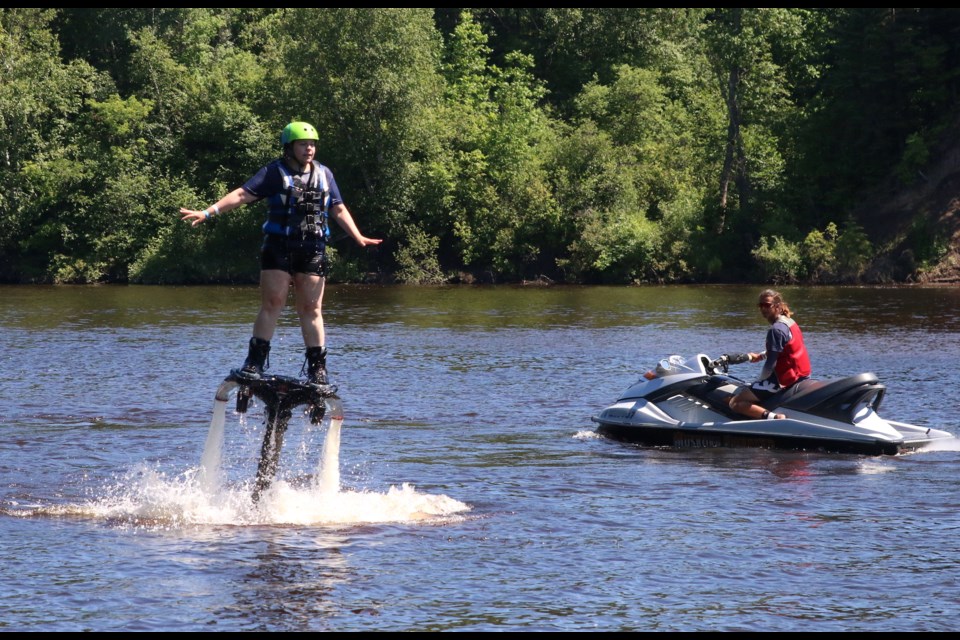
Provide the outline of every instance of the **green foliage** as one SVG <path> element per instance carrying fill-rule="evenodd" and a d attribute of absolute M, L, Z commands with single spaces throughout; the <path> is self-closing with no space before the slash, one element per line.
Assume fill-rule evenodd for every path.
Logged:
<path fill-rule="evenodd" d="M 805 272 L 808 279 L 814 282 L 822 282 L 829 281 L 835 271 L 836 265 L 836 243 L 838 235 L 838 230 L 835 224 L 830 222 L 824 231 L 815 229 L 809 232 L 803 241 L 802 252 Z"/>
<path fill-rule="evenodd" d="M 594 271 L 612 257 L 616 258 L 604 268 L 614 279 L 672 281 L 689 278 L 688 254 L 692 252 L 688 239 L 699 218 L 706 195 L 704 178 L 712 167 L 709 155 L 690 135 L 690 130 L 699 128 L 705 121 L 699 119 L 685 101 L 671 99 L 663 77 L 650 70 L 621 66 L 612 85 L 589 82 L 577 101 L 580 124 L 566 135 L 553 159 L 553 181 L 561 203 L 569 207 L 580 224 L 568 235 L 572 240 L 570 266 L 579 265 L 575 273 L 587 273 L 583 266 L 592 263 Z M 625 215 L 632 240 L 638 244 L 628 251 L 618 247 L 618 240 L 590 228 L 599 220 L 616 220 Z M 638 212 L 648 224 L 640 224 Z M 606 256 L 597 262 L 592 256 Z"/>
<path fill-rule="evenodd" d="M 934 222 L 926 216 L 920 215 L 913 220 L 908 231 L 907 243 L 912 249 L 914 259 L 921 270 L 931 269 L 948 251 L 950 246 L 949 238 L 944 230 L 936 226 Z"/>
<path fill-rule="evenodd" d="M 259 207 L 241 208 L 220 216 L 195 228 L 181 221 L 177 212 L 180 206 L 201 207 L 208 201 L 197 195 L 190 186 L 177 179 L 160 179 L 153 192 L 164 215 L 156 220 L 154 233 L 138 251 L 128 268 L 129 281 L 148 284 L 203 283 L 213 282 L 232 283 L 257 283 L 259 276 L 259 249 L 261 241 Z"/>
<path fill-rule="evenodd" d="M 751 253 L 759 265 L 763 280 L 775 284 L 786 284 L 798 282 L 803 268 L 803 259 L 800 247 L 797 243 L 790 242 L 780 237 L 773 237 L 769 243 L 767 237 L 762 237 L 758 245 Z"/>
<path fill-rule="evenodd" d="M 608 214 L 591 214 L 586 217 L 581 239 L 575 242 L 569 268 L 578 276 L 589 276 L 609 283 L 636 283 L 660 280 L 661 266 L 655 258 L 660 251 L 662 239 L 656 224 L 646 219 L 644 213 L 621 211 Z"/>
<path fill-rule="evenodd" d="M 97 282 L 107 280 L 127 280 L 126 266 L 146 240 L 148 234 L 139 229 L 146 224 L 150 230 L 160 211 L 152 207 L 158 199 L 149 197 L 154 184 L 150 164 L 136 162 L 147 155 L 145 128 L 151 105 L 132 98 L 125 100 L 113 96 L 104 101 L 88 100 L 88 110 L 78 121 L 79 129 L 72 143 L 35 156 L 34 160 L 25 166 L 22 173 L 30 182 L 50 185 L 44 190 L 50 196 L 36 201 L 24 209 L 25 219 L 33 230 L 19 243 L 23 253 L 48 263 L 50 278 L 56 282 Z M 27 260 L 26 266 L 39 270 L 44 264 Z"/>
<path fill-rule="evenodd" d="M 413 225 L 404 234 L 405 240 L 396 252 L 396 259 L 398 266 L 396 277 L 398 282 L 406 284 L 441 284 L 447 280 L 441 270 L 438 258 L 439 239 L 427 234 Z"/>
<path fill-rule="evenodd" d="M 874 253 L 872 244 L 861 226 L 855 222 L 850 221 L 837 238 L 835 254 L 838 274 L 841 279 L 854 282 L 861 276 L 866 269 Z"/>
<path fill-rule="evenodd" d="M 916 180 L 918 176 L 922 176 L 922 171 L 928 164 L 930 157 L 930 153 L 927 142 L 920 133 L 912 133 L 907 136 L 904 150 L 895 170 L 897 176 L 902 183 L 909 184 Z"/>
<path fill-rule="evenodd" d="M 473 14 L 486 33 L 491 34 L 492 59 L 497 62 L 509 51 L 521 51 L 530 55 L 535 61 L 534 75 L 544 81 L 552 108 L 565 115 L 572 113 L 573 101 L 587 80 L 594 78 L 603 85 L 613 81 L 616 68 L 622 65 L 660 69 L 683 84 L 689 78 L 697 75 L 689 66 L 684 50 L 694 44 L 706 10 L 699 8 L 579 8 L 532 8 L 474 9 Z"/>
<path fill-rule="evenodd" d="M 358 282 L 363 280 L 363 274 L 358 264 L 354 261 L 346 260 L 335 247 L 327 247 L 328 269 L 328 273 L 327 278 L 329 282 Z"/>
<path fill-rule="evenodd" d="M 751 243 L 770 221 L 774 220 L 774 227 L 782 226 L 775 219 L 782 214 L 783 208 L 777 206 L 789 184 L 786 171 L 786 159 L 792 151 L 787 133 L 791 122 L 796 118 L 795 104 L 791 101 L 790 70 L 797 71 L 788 54 L 803 49 L 805 13 L 794 9 L 772 8 L 723 8 L 713 10 L 707 17 L 703 34 L 705 53 L 710 63 L 726 112 L 726 131 L 722 169 L 717 173 L 718 193 L 717 219 L 713 224 L 719 232 L 731 232 L 733 241 L 739 245 L 746 241 Z"/>
<path fill-rule="evenodd" d="M 179 221 L 178 208 L 209 205 L 279 153 L 278 132 L 290 119 L 308 120 L 322 133 L 318 159 L 333 169 L 342 194 L 364 234 L 387 239 L 378 254 L 403 282 L 440 282 L 450 273 L 470 271 L 510 280 L 546 275 L 571 281 L 662 282 L 758 277 L 779 282 L 854 282 L 863 278 L 878 251 L 865 232 L 867 191 L 933 177 L 960 96 L 960 11 L 931 9 L 667 8 L 347 9 L 193 8 L 67 9 L 8 8 L 0 11 L 0 277 L 13 281 L 254 282 L 264 205 L 243 208 L 195 229 Z M 931 267 L 948 250 L 951 232 L 923 206 L 894 230 L 869 229 L 880 247 L 902 238 L 921 269 Z M 332 279 L 360 280 L 374 255 L 345 242 L 332 251 Z"/>
<path fill-rule="evenodd" d="M 389 211 L 414 211 L 409 195 L 411 160 L 418 154 L 428 155 L 435 144 L 436 133 L 427 127 L 440 98 L 441 84 L 438 70 L 441 39 L 433 26 L 431 9 L 301 9 L 284 12 L 274 34 L 280 57 L 272 77 L 283 117 L 278 117 L 279 128 L 293 118 L 310 121 L 322 135 L 317 158 L 334 169 L 342 193 L 353 211 L 365 212 L 358 222 L 364 230 L 385 229 Z"/>
<path fill-rule="evenodd" d="M 48 9 L 2 9 L 0 13 L 0 149 L 0 261 L 22 263 L 18 246 L 25 236 L 29 236 L 33 218 L 39 217 L 38 203 L 56 200 L 57 178 L 43 179 L 43 185 L 38 185 L 23 173 L 39 153 L 55 154 L 57 148 L 71 137 L 71 123 L 81 109 L 84 98 L 96 94 L 97 88 L 108 82 L 80 60 L 63 65 L 58 58 L 58 44 L 48 28 L 56 13 Z"/>
<path fill-rule="evenodd" d="M 960 67 L 956 63 L 960 50 L 957 30 L 960 26 L 960 11 L 954 9 L 845 8 L 820 10 L 825 20 L 811 36 L 818 54 L 812 61 L 824 72 L 801 106 L 807 116 L 797 124 L 794 137 L 799 147 L 792 168 L 798 188 L 817 195 L 804 206 L 803 215 L 807 224 L 819 225 L 835 211 L 855 210 L 865 191 L 887 180 L 891 175 L 910 185 L 925 167 L 927 155 L 943 137 L 943 127 L 956 121 L 956 97 L 960 88 Z M 860 224 L 868 224 L 869 210 L 864 210 Z"/>
<path fill-rule="evenodd" d="M 829 223 L 824 231 L 812 230 L 801 243 L 791 242 L 780 237 L 773 237 L 771 241 L 763 236 L 752 254 L 760 268 L 765 281 L 781 284 L 803 281 L 812 282 L 856 282 L 866 269 L 874 253 L 873 247 L 862 228 L 850 220 L 841 232 L 834 223 Z"/>
<path fill-rule="evenodd" d="M 557 142 L 549 159 L 549 166 L 554 191 L 563 207 L 576 218 L 580 212 L 593 208 L 603 209 L 624 208 L 638 209 L 642 206 L 634 174 L 634 157 L 628 149 L 616 145 L 611 136 L 591 121 L 587 121 L 575 129 L 571 130 Z"/>
<path fill-rule="evenodd" d="M 529 56 L 514 54 L 506 56 L 503 68 L 488 63 L 487 37 L 466 10 L 450 38 L 442 68 L 447 84 L 446 100 L 442 115 L 445 151 L 442 155 L 450 181 L 442 199 L 442 218 L 446 225 L 429 227 L 441 240 L 447 262 L 474 271 L 493 271 L 513 279 L 555 268 L 552 257 L 556 253 L 559 218 L 541 152 L 554 138 L 549 118 L 539 105 L 545 93 L 531 72 L 533 63 Z"/>

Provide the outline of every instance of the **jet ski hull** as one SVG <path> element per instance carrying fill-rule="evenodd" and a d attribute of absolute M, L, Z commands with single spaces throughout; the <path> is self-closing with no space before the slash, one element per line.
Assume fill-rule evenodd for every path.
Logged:
<path fill-rule="evenodd" d="M 784 414 L 786 419 L 752 419 L 735 413 L 728 404 L 737 387 L 746 383 L 726 373 L 731 356 L 723 356 L 715 361 L 700 353 L 695 359 L 696 369 L 686 366 L 672 367 L 666 360 L 623 393 L 617 401 L 592 418 L 598 425 L 597 434 L 614 440 L 648 446 L 683 448 L 761 448 L 869 455 L 894 455 L 928 447 L 938 442 L 956 439 L 948 432 L 884 419 L 877 412 L 885 394 L 885 388 L 872 373 L 865 373 L 825 382 L 810 380 L 797 386 L 788 397 L 776 398 L 777 402 L 763 405 L 769 410 Z"/>
<path fill-rule="evenodd" d="M 889 441 L 880 439 L 855 441 L 796 435 L 778 435 L 770 432 L 728 431 L 698 427 L 668 427 L 652 425 L 620 425 L 600 422 L 597 429 L 597 434 L 613 440 L 646 446 L 678 448 L 756 448 L 868 455 L 873 456 L 898 454 L 918 447 L 911 447 L 904 441 Z"/>

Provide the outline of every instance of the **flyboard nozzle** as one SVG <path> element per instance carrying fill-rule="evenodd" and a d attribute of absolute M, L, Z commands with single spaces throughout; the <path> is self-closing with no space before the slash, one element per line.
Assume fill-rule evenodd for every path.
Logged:
<path fill-rule="evenodd" d="M 215 398 L 218 401 L 226 402 L 229 398 L 230 393 L 238 384 L 232 377 L 228 377 L 219 385 Z"/>

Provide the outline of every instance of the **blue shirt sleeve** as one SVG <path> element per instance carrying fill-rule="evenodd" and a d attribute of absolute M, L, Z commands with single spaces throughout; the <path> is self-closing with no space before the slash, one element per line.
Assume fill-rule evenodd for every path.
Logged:
<path fill-rule="evenodd" d="M 773 324 L 768 332 L 766 339 L 766 347 L 769 359 L 771 353 L 778 354 L 782 352 L 786 344 L 792 337 L 790 330 L 784 323 L 778 321 Z"/>
<path fill-rule="evenodd" d="M 790 330 L 783 322 L 776 321 L 767 332 L 766 341 L 766 359 L 760 375 L 763 380 L 770 378 L 774 375 L 775 367 L 778 357 L 783 350 L 785 345 L 792 337 Z"/>
<path fill-rule="evenodd" d="M 278 169 L 274 166 L 277 161 L 273 161 L 263 167 L 243 185 L 243 189 L 259 199 L 269 197 L 279 192 L 283 187 L 282 177 Z"/>

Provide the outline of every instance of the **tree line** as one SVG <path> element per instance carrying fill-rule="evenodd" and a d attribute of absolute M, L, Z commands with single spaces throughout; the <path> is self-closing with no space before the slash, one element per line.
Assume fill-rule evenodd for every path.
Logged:
<path fill-rule="evenodd" d="M 923 270 L 946 252 L 949 238 L 932 215 L 914 210 L 885 235 L 859 204 L 879 187 L 906 189 L 922 177 L 956 122 L 960 67 L 960 9 L 647 8 L 303 9 L 231 8 L 98 9 L 6 8 L 0 19 L 0 282 L 254 283 L 264 210 L 261 204 L 241 208 L 195 229 L 179 221 L 178 209 L 206 207 L 280 153 L 279 132 L 289 120 L 310 121 L 321 135 L 317 158 L 333 170 L 344 199 L 366 235 L 386 239 L 376 250 L 360 250 L 336 235 L 331 246 L 333 280 L 415 283 L 506 282 L 543 278 L 569 283 L 778 282 L 858 282 L 895 241 L 909 248 L 910 264 L 890 267 L 892 279 Z"/>

